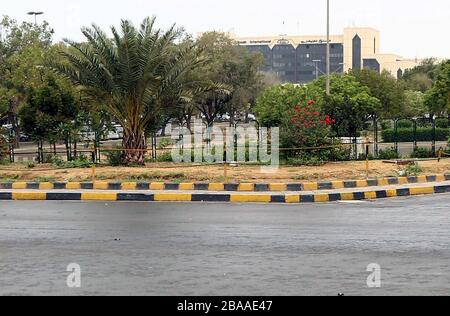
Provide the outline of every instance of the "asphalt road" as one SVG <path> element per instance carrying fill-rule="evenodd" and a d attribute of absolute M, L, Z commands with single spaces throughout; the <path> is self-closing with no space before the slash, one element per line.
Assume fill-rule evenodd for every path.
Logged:
<path fill-rule="evenodd" d="M 303 205 L 258 205 L 146 203 L 25 202 L 0 202 L 0 295 L 268 295 L 336 295 L 340 292 L 350 295 L 450 295 L 450 194 L 426 197 L 380 200 L 373 202 L 339 203 Z M 71 262 L 81 265 L 81 288 L 71 289 L 66 286 L 67 267 Z M 382 288 L 372 289 L 367 287 L 366 280 L 370 273 L 365 270 L 371 262 L 381 265 Z"/>

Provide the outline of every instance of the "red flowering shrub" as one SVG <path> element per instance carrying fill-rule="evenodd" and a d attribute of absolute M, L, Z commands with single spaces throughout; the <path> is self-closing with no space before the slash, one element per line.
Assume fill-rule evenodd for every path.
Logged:
<path fill-rule="evenodd" d="M 348 159 L 350 154 L 338 147 L 331 147 L 327 145 L 338 145 L 338 141 L 334 140 L 330 137 L 332 130 L 335 124 L 333 115 L 324 115 L 331 113 L 323 110 L 324 103 L 322 90 L 309 89 L 303 86 L 285 85 L 280 85 L 267 89 L 258 99 L 255 109 L 255 113 L 261 126 L 280 128 L 280 147 L 287 149 L 280 152 L 280 157 L 284 162 L 294 165 L 320 165 L 328 161 L 338 161 Z M 305 147 L 326 147 L 315 149 L 305 149 Z"/>
<path fill-rule="evenodd" d="M 334 123 L 333 119 L 328 115 L 323 115 L 319 106 L 313 99 L 304 104 L 299 104 L 293 107 L 288 116 L 289 120 L 283 130 L 281 138 L 283 147 L 291 148 L 308 147 L 316 147 L 325 145 L 330 143 L 328 136 L 330 130 L 330 126 Z"/>

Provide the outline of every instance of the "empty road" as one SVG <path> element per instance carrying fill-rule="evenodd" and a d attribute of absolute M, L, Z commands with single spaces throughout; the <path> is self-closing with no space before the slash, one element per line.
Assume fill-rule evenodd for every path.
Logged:
<path fill-rule="evenodd" d="M 450 295 L 450 194 L 422 197 L 379 200 L 371 202 L 289 205 L 248 204 L 242 205 L 220 204 L 49 202 L 0 202 L 0 295 L 257 295 L 336 295 L 340 292 L 350 295 Z M 66 283 L 67 265 L 75 263 L 81 267 L 81 288 L 69 288 Z M 381 266 L 381 288 L 369 288 L 366 283 L 369 273 L 365 270 L 371 262 Z"/>

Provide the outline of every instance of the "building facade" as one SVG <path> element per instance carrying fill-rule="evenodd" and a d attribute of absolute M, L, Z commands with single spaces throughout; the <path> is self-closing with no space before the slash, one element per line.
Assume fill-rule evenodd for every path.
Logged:
<path fill-rule="evenodd" d="M 238 45 L 245 47 L 251 52 L 260 52 L 265 57 L 266 63 L 263 70 L 277 74 L 282 81 L 302 84 L 309 82 L 326 73 L 326 36 L 283 36 L 253 37 L 232 37 Z M 345 28 L 343 35 L 330 35 L 331 59 L 331 72 L 336 73 L 343 73 L 351 69 L 370 69 L 380 72 L 386 70 L 396 77 L 401 77 L 405 70 L 412 68 L 419 64 L 419 60 L 409 60 L 394 54 L 381 54 L 380 49 L 380 32 L 372 28 Z"/>

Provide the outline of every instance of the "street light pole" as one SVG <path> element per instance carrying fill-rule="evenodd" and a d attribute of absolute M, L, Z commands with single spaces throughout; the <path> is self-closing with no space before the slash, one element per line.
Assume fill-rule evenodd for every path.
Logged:
<path fill-rule="evenodd" d="M 326 83 L 326 91 L 327 95 L 330 95 L 330 46 L 330 0 L 327 0 L 327 46 L 326 51 L 327 49 L 326 56 L 326 60 L 327 58 L 326 65 L 326 74 L 327 78 Z"/>
<path fill-rule="evenodd" d="M 39 15 L 43 15 L 44 13 L 45 12 L 40 12 L 33 11 L 26 13 L 29 15 L 33 15 L 35 20 L 35 25 L 37 25 L 37 16 Z"/>

